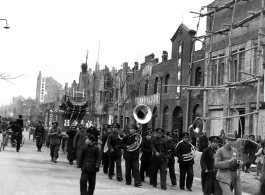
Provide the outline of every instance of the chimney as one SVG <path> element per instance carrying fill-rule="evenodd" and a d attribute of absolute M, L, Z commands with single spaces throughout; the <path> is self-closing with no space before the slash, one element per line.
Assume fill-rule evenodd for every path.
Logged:
<path fill-rule="evenodd" d="M 164 62 L 168 60 L 168 52 L 167 51 L 163 51 L 162 58 L 162 62 Z"/>
<path fill-rule="evenodd" d="M 139 66 L 138 62 L 135 62 L 134 69 L 137 71 L 139 67 Z"/>

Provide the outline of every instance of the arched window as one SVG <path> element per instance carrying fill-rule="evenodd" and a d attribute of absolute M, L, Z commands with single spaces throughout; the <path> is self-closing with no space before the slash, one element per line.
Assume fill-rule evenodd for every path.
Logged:
<path fill-rule="evenodd" d="M 169 84 L 170 75 L 168 74 L 167 73 L 165 80 L 165 91 L 163 92 L 167 93 L 169 88 L 167 85 Z"/>
<path fill-rule="evenodd" d="M 169 108 L 167 105 L 164 109 L 163 116 L 163 129 L 166 131 L 168 131 L 168 124 L 169 120 L 168 122 L 169 118 Z"/>
<path fill-rule="evenodd" d="M 202 82 L 202 69 L 203 68 L 199 67 L 196 69 L 195 76 L 195 86 L 202 86 L 203 85 Z"/>
<path fill-rule="evenodd" d="M 147 79 L 145 83 L 145 91 L 144 95 L 148 95 L 149 85 L 149 80 Z"/>
<path fill-rule="evenodd" d="M 156 77 L 154 85 L 154 94 L 157 94 L 158 92 L 158 84 L 159 80 L 158 82 L 158 77 Z"/>
<path fill-rule="evenodd" d="M 152 127 L 154 130 L 157 126 L 158 112 L 158 110 L 156 106 L 153 111 L 152 122 Z"/>

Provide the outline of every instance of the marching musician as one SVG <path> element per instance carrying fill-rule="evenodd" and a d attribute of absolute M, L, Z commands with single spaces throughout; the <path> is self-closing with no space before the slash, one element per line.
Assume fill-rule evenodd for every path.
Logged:
<path fill-rule="evenodd" d="M 108 125 L 106 126 L 107 128 L 107 132 L 104 133 L 102 137 L 102 155 L 103 167 L 103 171 L 106 175 L 108 173 L 109 163 L 109 158 L 108 151 L 104 151 L 104 148 L 106 147 L 104 147 L 107 143 L 108 136 L 111 134 L 112 130 L 112 125 Z"/>
<path fill-rule="evenodd" d="M 146 175 L 148 175 L 150 179 L 150 183 L 152 186 L 151 175 L 151 163 L 152 153 L 151 144 L 152 130 L 147 130 L 144 138 L 141 144 L 141 148 L 142 154 L 140 159 L 141 161 L 140 171 L 141 181 L 144 182 L 145 182 L 145 176 L 144 174 L 146 171 Z"/>
<path fill-rule="evenodd" d="M 238 153 L 236 149 L 232 147 L 233 142 L 236 141 L 235 135 L 232 133 L 227 133 L 225 140 L 225 145 L 217 150 L 214 161 L 214 165 L 218 170 L 216 177 L 217 181 L 218 180 L 223 193 L 224 194 L 229 195 L 233 195 L 233 189 L 237 189 L 237 181 L 236 183 L 237 175 L 236 176 L 237 172 L 236 170 L 238 165 L 237 158 L 238 160 Z"/>
<path fill-rule="evenodd" d="M 114 163 L 116 163 L 116 177 L 118 181 L 122 181 L 123 180 L 121 163 L 121 159 L 122 153 L 120 145 L 120 141 L 121 141 L 118 136 L 118 130 L 120 129 L 120 125 L 117 123 L 113 123 L 112 126 L 112 132 L 108 137 L 107 146 L 108 146 L 109 164 L 109 169 L 108 176 L 111 180 L 114 174 Z"/>
<path fill-rule="evenodd" d="M 160 171 L 160 180 L 161 189 L 165 190 L 167 189 L 166 182 L 166 178 L 167 158 L 167 153 L 166 142 L 164 138 L 162 138 L 162 133 L 163 135 L 164 131 L 162 128 L 157 128 L 155 129 L 156 133 L 156 137 L 152 139 L 151 143 L 152 153 L 153 151 L 152 160 L 152 181 L 153 187 L 156 187 L 157 185 L 157 175 L 159 169 Z"/>
<path fill-rule="evenodd" d="M 195 149 L 193 145 L 189 143 L 189 133 L 187 132 L 185 132 L 181 134 L 182 141 L 179 142 L 176 148 L 176 155 L 178 158 L 179 167 L 180 173 L 180 183 L 179 181 L 180 189 L 183 190 L 184 190 L 185 182 L 185 177 L 186 179 L 186 186 L 189 191 L 192 191 L 192 186 L 194 174 L 193 173 L 193 167 L 194 161 L 193 152 L 195 152 Z M 186 176 L 187 173 L 187 178 Z"/>
<path fill-rule="evenodd" d="M 166 134 L 167 138 L 166 145 L 167 143 L 168 159 L 168 163 L 167 165 L 169 169 L 169 175 L 171 180 L 172 186 L 176 186 L 177 185 L 177 181 L 175 171 L 175 160 L 174 156 L 176 156 L 176 153 L 175 144 L 172 140 L 173 138 L 173 134 L 171 132 L 167 132 Z"/>
<path fill-rule="evenodd" d="M 214 157 L 218 148 L 219 143 L 220 139 L 218 136 L 210 136 L 209 139 L 211 143 L 209 147 L 204 150 L 201 156 L 200 164 L 201 166 L 201 176 L 202 190 L 204 194 L 205 195 L 212 195 L 210 194 L 218 195 L 222 195 L 222 192 L 218 183 L 217 181 L 216 183 L 216 176 L 217 170 L 214 169 Z"/>
<path fill-rule="evenodd" d="M 137 142 L 137 139 L 139 139 L 140 134 L 138 134 L 138 128 L 136 125 L 132 124 L 131 124 L 129 129 L 130 133 L 129 135 L 124 136 L 122 140 L 120 142 L 121 147 L 125 150 L 126 150 L 125 164 L 126 174 L 126 185 L 131 185 L 132 179 L 132 174 L 133 172 L 134 180 L 134 185 L 135 187 L 139 187 L 142 186 L 139 170 L 139 147 L 141 143 L 139 143 L 138 149 L 136 145 L 135 148 L 131 149 L 130 150 L 130 146 Z"/>

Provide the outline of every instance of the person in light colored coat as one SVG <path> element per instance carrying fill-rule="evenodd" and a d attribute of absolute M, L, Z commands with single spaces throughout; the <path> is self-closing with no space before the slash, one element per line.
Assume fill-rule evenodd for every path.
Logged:
<path fill-rule="evenodd" d="M 238 161 L 237 163 L 238 155 L 238 153 L 236 149 L 232 147 L 232 142 L 236 141 L 235 135 L 232 133 L 227 133 L 225 140 L 225 145 L 217 150 L 216 155 L 214 161 L 214 165 L 218 170 L 216 177 L 216 178 L 219 182 L 221 188 L 223 192 L 223 195 L 233 195 L 233 189 L 237 189 L 237 185 L 236 178 Z"/>

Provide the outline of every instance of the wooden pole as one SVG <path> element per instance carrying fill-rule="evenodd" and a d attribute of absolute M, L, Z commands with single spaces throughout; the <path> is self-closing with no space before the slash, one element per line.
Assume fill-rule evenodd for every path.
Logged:
<path fill-rule="evenodd" d="M 207 92 L 206 88 L 208 84 L 208 77 L 209 71 L 208 73 L 209 68 L 211 65 L 212 52 L 213 42 L 213 38 L 214 34 L 212 33 L 210 39 L 210 46 L 208 54 L 208 60 L 206 61 L 205 72 L 204 90 L 203 97 L 204 95 L 203 102 L 203 117 L 205 118 L 207 117 L 208 109 L 208 90 Z M 215 31 L 214 30 L 215 21 L 216 13 L 216 9 L 215 9 L 213 14 L 213 20 L 211 30 L 211 32 Z M 206 129 L 206 120 L 203 120 L 203 131 L 207 130 Z"/>
<path fill-rule="evenodd" d="M 195 48 L 196 39 L 193 39 L 195 40 L 191 43 L 193 44 L 191 53 L 190 58 L 190 63 L 188 79 L 188 86 L 192 85 L 191 84 L 191 76 L 193 64 L 193 60 Z M 187 130 L 189 125 L 188 122 L 189 124 L 189 115 L 190 105 L 189 107 L 190 101 L 190 97 L 191 91 L 188 91 L 187 98 L 186 111 L 186 113 L 185 126 Z M 196 37 L 199 27 L 201 17 L 199 15 L 199 20 L 198 20 L 196 32 L 194 36 Z M 202 10 L 201 8 L 200 12 L 200 14 Z"/>
<path fill-rule="evenodd" d="M 259 24 L 259 28 L 258 43 L 257 54 L 258 72 L 259 75 L 262 74 L 261 60 L 262 50 L 261 42 L 264 35 L 263 32 L 262 27 L 263 29 L 263 24 L 264 12 L 262 11 L 261 12 Z M 259 128 L 259 110 L 260 92 L 260 85 L 261 77 L 258 77 L 257 92 L 256 112 L 257 110 L 256 118 L 256 122 L 255 137 L 257 137 L 257 135 Z M 264 9 L 264 0 L 260 0 L 263 2 L 261 2 L 262 6 L 262 10 L 265 10 Z"/>
<path fill-rule="evenodd" d="M 231 73 L 233 56 L 232 55 L 232 38 L 234 18 L 236 9 L 236 7 L 238 0 L 235 0 L 234 6 L 233 7 L 232 16 L 231 20 L 230 31 L 228 35 L 228 50 L 227 54 L 229 57 L 227 58 L 228 76 L 229 82 L 231 79 Z M 225 104 L 226 110 L 226 112 L 224 114 L 225 117 L 230 116 L 230 90 L 229 88 L 225 90 L 226 100 Z M 230 127 L 229 129 L 230 124 L 230 120 L 225 120 L 224 123 L 224 128 L 226 133 L 230 132 Z M 225 112 L 225 109 L 224 110 Z"/>

